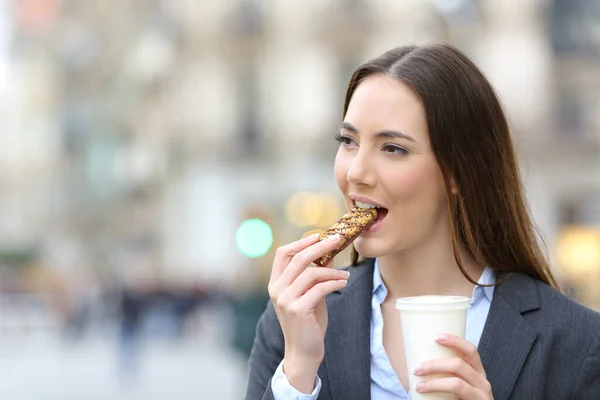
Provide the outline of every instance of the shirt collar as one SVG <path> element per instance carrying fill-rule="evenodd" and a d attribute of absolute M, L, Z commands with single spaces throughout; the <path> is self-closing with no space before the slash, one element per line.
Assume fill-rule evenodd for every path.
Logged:
<path fill-rule="evenodd" d="M 383 302 L 387 296 L 388 291 L 384 284 L 380 273 L 378 257 L 374 262 L 373 285 L 373 296 L 377 299 L 379 303 Z"/>
<path fill-rule="evenodd" d="M 486 285 L 494 284 L 495 282 L 496 275 L 493 269 L 486 267 L 483 272 L 478 281 L 479 284 L 474 287 L 472 296 L 469 303 L 472 305 L 480 300 L 484 295 L 491 303 L 493 296 L 494 286 L 483 287 L 478 285 Z M 378 259 L 375 258 L 373 278 L 373 296 L 381 303 L 386 299 L 388 291 L 382 279 L 380 272 Z"/>
<path fill-rule="evenodd" d="M 483 293 L 490 302 L 492 301 L 494 290 L 494 286 L 487 286 L 483 287 L 479 285 L 493 285 L 496 280 L 496 275 L 494 270 L 488 267 L 486 267 L 478 281 L 478 285 L 474 287 L 473 294 L 471 298 L 471 304 L 472 304 L 480 299 Z"/>

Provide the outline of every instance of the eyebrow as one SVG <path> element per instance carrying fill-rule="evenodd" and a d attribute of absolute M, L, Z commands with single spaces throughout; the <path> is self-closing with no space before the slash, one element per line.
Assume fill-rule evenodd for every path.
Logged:
<path fill-rule="evenodd" d="M 417 142 L 412 137 L 399 131 L 389 130 L 385 130 L 377 133 L 374 135 L 377 137 L 391 138 L 404 139 L 408 140 L 412 142 Z M 357 134 L 360 132 L 351 124 L 347 122 L 342 122 L 341 126 L 340 128 L 351 132 Z"/>

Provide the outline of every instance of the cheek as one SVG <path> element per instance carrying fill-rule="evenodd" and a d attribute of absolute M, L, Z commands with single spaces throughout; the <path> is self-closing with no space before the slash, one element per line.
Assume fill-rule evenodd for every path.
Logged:
<path fill-rule="evenodd" d="M 436 205 L 445 198 L 445 192 L 443 178 L 438 169 L 431 166 L 422 166 L 424 167 L 415 168 L 395 175 L 392 182 L 394 182 L 393 189 L 393 195 L 396 200 L 403 203 L 412 203 L 413 206 L 419 208 L 425 207 L 429 208 Z"/>

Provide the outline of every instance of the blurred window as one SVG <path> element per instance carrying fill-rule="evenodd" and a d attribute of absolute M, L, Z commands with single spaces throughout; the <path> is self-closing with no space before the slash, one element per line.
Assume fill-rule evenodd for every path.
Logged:
<path fill-rule="evenodd" d="M 560 55 L 578 55 L 595 58 L 600 57 L 600 1 L 594 0 L 553 0 L 551 4 L 550 15 L 550 34 L 554 51 Z"/>
<path fill-rule="evenodd" d="M 600 128 L 600 119 L 597 111 L 600 104 L 600 80 L 596 84 L 584 83 L 559 85 L 558 94 L 558 107 L 559 111 L 558 118 L 558 131 L 560 136 L 579 137 L 594 140 L 600 139 L 597 133 Z"/>
<path fill-rule="evenodd" d="M 236 11 L 234 28 L 237 33 L 243 36 L 252 36 L 259 35 L 262 33 L 264 26 L 264 12 L 262 4 L 259 0 L 239 0 L 239 6 L 235 8 Z"/>
<path fill-rule="evenodd" d="M 600 192 L 592 190 L 588 190 L 581 193 L 577 196 L 575 198 L 563 200 L 559 207 L 559 216 L 561 225 L 595 226 L 600 227 L 600 206 L 598 200 L 600 200 Z"/>
<path fill-rule="evenodd" d="M 572 89 L 562 88 L 559 92 L 558 100 L 559 104 L 559 116 L 558 118 L 559 134 L 571 137 L 581 135 L 585 128 L 583 123 L 584 113 L 581 96 Z"/>
<path fill-rule="evenodd" d="M 260 99 L 258 87 L 258 76 L 252 62 L 247 62 L 241 68 L 238 75 L 238 97 L 239 107 L 241 111 L 240 126 L 241 143 L 242 147 L 242 155 L 252 157 L 258 155 L 262 144 L 259 119 L 259 108 Z"/>

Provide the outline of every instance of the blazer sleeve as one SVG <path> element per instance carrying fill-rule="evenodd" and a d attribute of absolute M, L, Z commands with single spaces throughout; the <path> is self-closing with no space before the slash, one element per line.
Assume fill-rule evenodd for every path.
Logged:
<path fill-rule="evenodd" d="M 269 301 L 266 309 L 260 318 L 257 324 L 255 339 L 248 362 L 248 368 L 249 372 L 247 388 L 245 398 L 247 400 L 274 400 L 273 394 L 271 388 L 271 380 L 284 355 L 284 340 L 282 331 L 272 303 Z"/>
<path fill-rule="evenodd" d="M 584 400 L 589 400 L 600 399 L 600 332 L 597 332 L 591 344 L 586 358 L 582 364 L 579 372 L 575 389 L 572 398 Z"/>

